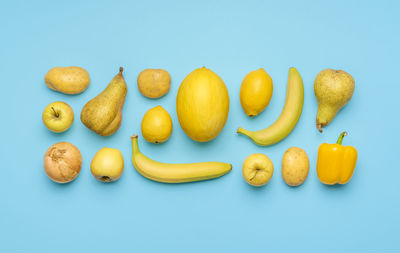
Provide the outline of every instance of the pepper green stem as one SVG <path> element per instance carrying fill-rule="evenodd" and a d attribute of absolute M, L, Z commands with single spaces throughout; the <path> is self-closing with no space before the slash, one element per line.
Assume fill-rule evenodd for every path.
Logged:
<path fill-rule="evenodd" d="M 337 144 L 342 144 L 342 143 L 344 136 L 348 135 L 347 134 L 347 132 L 345 131 L 341 133 L 337 141 Z"/>

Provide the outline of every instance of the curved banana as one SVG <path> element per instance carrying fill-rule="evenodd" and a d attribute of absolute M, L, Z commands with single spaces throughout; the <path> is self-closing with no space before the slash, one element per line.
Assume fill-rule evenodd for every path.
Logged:
<path fill-rule="evenodd" d="M 251 131 L 238 127 L 237 133 L 245 135 L 252 139 L 256 144 L 263 146 L 271 145 L 276 143 L 280 141 L 289 135 L 296 125 L 301 115 L 303 106 L 304 96 L 304 92 L 303 81 L 298 71 L 293 67 L 289 69 L 289 74 L 287 86 L 287 90 L 285 104 L 283 109 L 278 119 L 270 126 L 264 129 L 257 131 Z"/>
<path fill-rule="evenodd" d="M 138 136 L 133 134 L 131 138 L 132 142 L 132 162 L 137 171 L 143 176 L 149 179 L 160 182 L 169 183 L 181 183 L 205 180 L 220 177 L 231 171 L 232 165 L 227 163 L 217 162 L 202 162 L 198 163 L 176 164 L 170 164 L 158 162 L 151 159 L 142 154 L 139 149 L 137 140 Z"/>

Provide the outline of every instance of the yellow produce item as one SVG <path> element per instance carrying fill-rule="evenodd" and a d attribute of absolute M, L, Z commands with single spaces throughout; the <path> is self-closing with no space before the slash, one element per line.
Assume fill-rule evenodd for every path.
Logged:
<path fill-rule="evenodd" d="M 274 169 L 273 164 L 269 157 L 263 154 L 257 153 L 248 156 L 245 160 L 243 164 L 242 172 L 243 176 L 247 183 L 253 186 L 262 186 L 268 183 L 272 177 Z"/>
<path fill-rule="evenodd" d="M 182 128 L 189 137 L 198 142 L 205 142 L 214 139 L 222 130 L 227 120 L 229 109 L 229 96 L 228 91 L 222 79 L 215 73 L 204 67 L 195 70 L 188 75 L 183 81 L 178 91 L 176 102 L 177 113 L 178 119 Z"/>
<path fill-rule="evenodd" d="M 261 69 L 253 71 L 247 74 L 242 82 L 240 92 L 240 101 L 243 109 L 248 116 L 253 117 L 257 115 L 263 111 L 268 105 L 272 96 L 273 92 L 273 83 L 271 78 L 265 70 L 261 68 Z"/>
<path fill-rule="evenodd" d="M 219 162 L 202 162 L 198 163 L 176 164 L 170 164 L 158 162 L 151 159 L 142 154 L 139 149 L 137 140 L 138 136 L 134 134 L 131 138 L 132 142 L 132 161 L 135 168 L 140 174 L 149 179 L 160 182 L 169 183 L 181 183 L 211 179 L 220 177 L 231 171 L 232 168 L 231 164 Z"/>
<path fill-rule="evenodd" d="M 352 76 L 348 73 L 342 70 L 326 69 L 318 73 L 314 83 L 314 92 L 318 103 L 318 107 L 316 121 L 316 126 L 320 132 L 322 132 L 322 128 L 328 125 L 336 116 L 340 109 L 348 103 L 352 96 L 354 92 L 355 86 L 355 82 Z"/>
<path fill-rule="evenodd" d="M 298 71 L 293 67 L 289 71 L 289 75 L 288 79 L 287 88 L 286 99 L 284 107 L 278 119 L 270 126 L 264 129 L 257 131 L 251 131 L 238 127 L 237 133 L 245 135 L 252 139 L 256 144 L 263 146 L 271 145 L 276 143 L 280 141 L 289 135 L 296 125 L 301 115 L 303 106 L 304 96 L 304 91 L 303 82 L 301 77 Z"/>
<path fill-rule="evenodd" d="M 343 138 L 348 133 L 344 132 L 340 134 L 340 135 L 336 144 L 329 144 L 325 143 L 321 144 L 318 150 L 317 169 L 317 174 L 319 179 L 322 183 L 330 185 L 337 184 L 346 184 L 351 178 L 353 174 L 356 164 L 357 160 L 357 151 L 354 147 L 350 146 L 345 146 L 341 145 Z"/>
<path fill-rule="evenodd" d="M 309 171 L 309 160 L 307 155 L 305 151 L 298 147 L 290 147 L 284 154 L 282 160 L 282 169 L 281 171 L 283 180 L 290 186 L 297 186 L 303 184 L 306 179 L 307 179 Z"/>
<path fill-rule="evenodd" d="M 172 132 L 172 120 L 168 112 L 161 106 L 156 106 L 156 107 L 149 109 L 145 114 L 142 120 L 141 127 L 143 137 L 149 142 L 156 143 L 162 143 L 168 140 Z"/>
<path fill-rule="evenodd" d="M 89 73 L 84 69 L 80 67 L 73 66 L 71 67 L 55 67 L 49 70 L 45 76 L 44 80 L 47 86 L 51 89 L 62 93 L 69 94 L 77 94 L 83 92 L 89 86 L 90 80 Z"/>
<path fill-rule="evenodd" d="M 120 66 L 119 72 L 102 92 L 85 104 L 81 112 L 81 122 L 89 129 L 102 136 L 109 136 L 115 133 L 120 128 L 122 120 L 122 112 L 128 88 L 123 76 L 123 68 Z"/>
<path fill-rule="evenodd" d="M 138 88 L 141 94 L 146 97 L 151 98 L 158 98 L 166 94 L 170 89 L 171 79 L 170 75 L 166 70 L 160 69 L 144 69 L 139 75 L 137 80 Z"/>
<path fill-rule="evenodd" d="M 109 182 L 118 180 L 122 174 L 124 169 L 124 162 L 122 154 L 118 149 L 104 147 L 97 152 L 93 158 L 91 164 L 91 171 L 94 177 L 100 181 L 105 182 Z"/>

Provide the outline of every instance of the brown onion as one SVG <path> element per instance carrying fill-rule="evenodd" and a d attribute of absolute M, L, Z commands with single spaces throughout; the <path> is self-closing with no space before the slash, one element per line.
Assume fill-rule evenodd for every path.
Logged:
<path fill-rule="evenodd" d="M 81 169 L 82 161 L 82 157 L 80 152 L 78 148 L 72 144 L 68 142 L 59 142 L 50 147 L 46 152 L 44 158 L 44 169 L 48 177 L 55 182 L 60 183 L 67 183 L 74 180 L 79 174 Z"/>

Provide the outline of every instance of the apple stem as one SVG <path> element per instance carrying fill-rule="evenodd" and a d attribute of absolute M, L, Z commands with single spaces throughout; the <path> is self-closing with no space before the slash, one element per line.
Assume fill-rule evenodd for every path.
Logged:
<path fill-rule="evenodd" d="M 56 111 L 53 106 L 52 108 L 51 106 L 51 108 L 54 112 L 57 118 L 58 116 L 59 118 L 59 113 L 57 112 Z"/>

